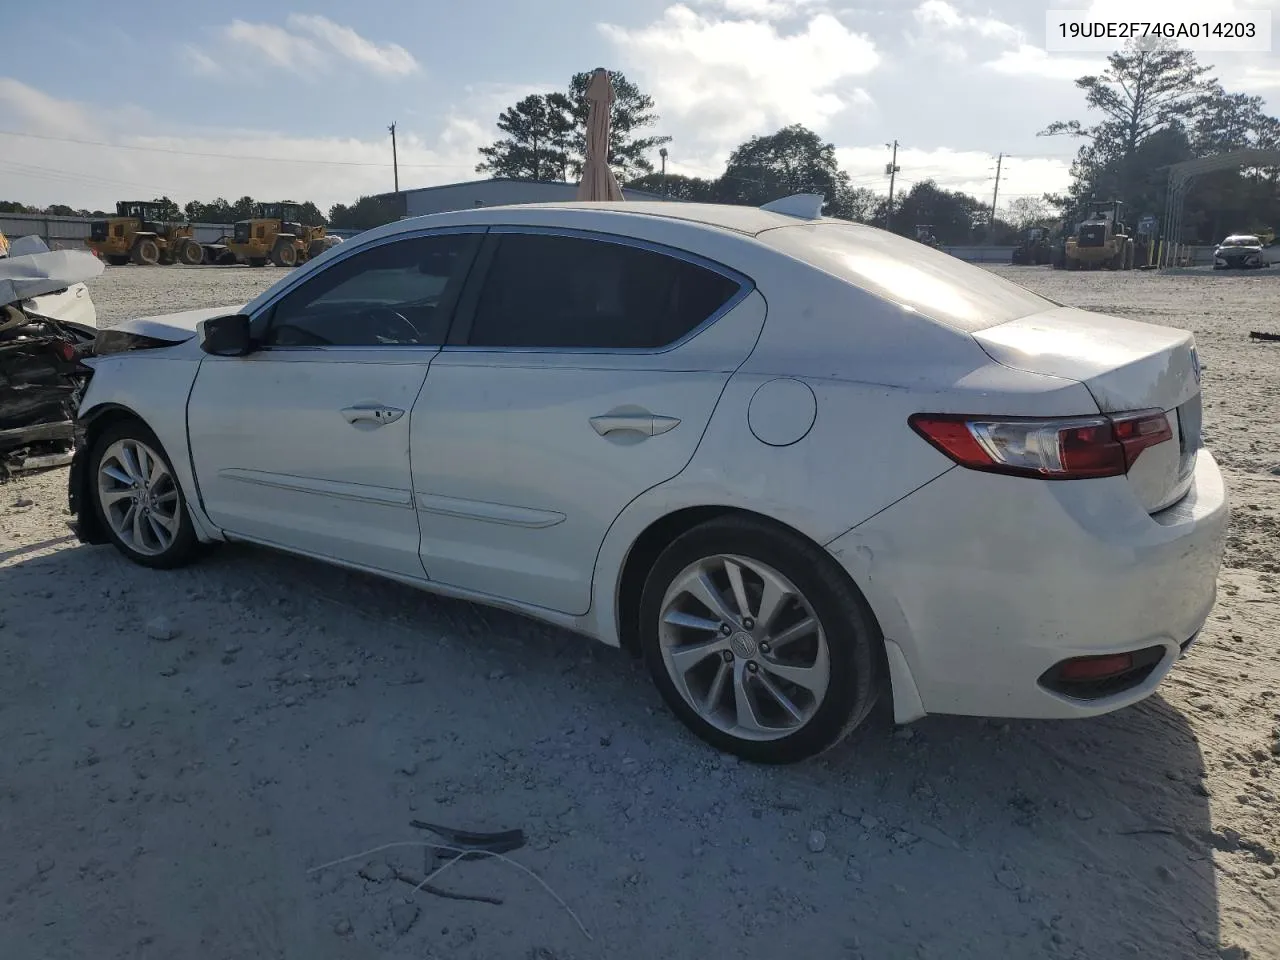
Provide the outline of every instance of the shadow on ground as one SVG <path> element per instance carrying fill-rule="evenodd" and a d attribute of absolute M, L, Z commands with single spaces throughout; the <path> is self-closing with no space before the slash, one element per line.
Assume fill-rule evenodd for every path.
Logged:
<path fill-rule="evenodd" d="M 71 547 L 31 560 L 12 552 L 0 590 L 6 627 L 0 634 L 0 861 L 17 865 L 0 888 L 0 924 L 19 957 L 390 957 L 561 958 L 806 957 L 873 958 L 1217 956 L 1218 908 L 1211 848 L 1233 840 L 1212 834 L 1200 750 L 1183 716 L 1160 698 L 1099 720 L 1048 724 L 933 717 L 895 733 L 883 712 L 825 759 L 790 768 L 757 768 L 717 756 L 668 716 L 641 667 L 624 654 L 507 614 L 265 551 L 227 546 L 187 569 L 162 574 L 127 564 L 108 548 Z M 592 938 L 533 880 L 498 862 L 457 864 L 438 883 L 503 899 L 503 906 L 435 899 L 391 878 L 393 869 L 424 874 L 422 851 L 401 847 L 308 875 L 308 868 L 385 843 L 427 839 L 407 825 L 414 818 L 478 829 L 525 828 L 530 845 L 513 856 L 539 873 L 580 919 Z"/>

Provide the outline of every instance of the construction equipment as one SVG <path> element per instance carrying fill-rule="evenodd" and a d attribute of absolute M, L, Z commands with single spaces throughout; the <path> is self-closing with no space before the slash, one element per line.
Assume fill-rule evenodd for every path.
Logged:
<path fill-rule="evenodd" d="M 933 248 L 939 249 L 941 244 L 933 233 L 933 225 L 923 224 L 917 224 L 915 227 L 917 241 Z"/>
<path fill-rule="evenodd" d="M 1123 203 L 1119 201 L 1095 201 L 1090 204 L 1087 218 L 1078 224 L 1075 234 L 1066 238 L 1064 265 L 1069 270 L 1107 268 L 1113 270 L 1133 270 L 1136 257 L 1135 241 L 1122 218 Z"/>
<path fill-rule="evenodd" d="M 109 264 L 119 266 L 132 262 L 138 265 L 172 264 L 176 262 L 188 265 L 198 265 L 204 261 L 204 249 L 194 238 L 191 225 L 164 221 L 165 207 L 160 203 L 144 201 L 119 201 L 116 205 L 116 217 L 90 223 L 90 235 L 85 242 L 91 251 Z"/>
<path fill-rule="evenodd" d="M 291 267 L 315 257 L 341 242 L 341 238 L 328 236 L 323 226 L 304 226 L 300 221 L 301 204 L 286 201 L 258 205 L 253 219 L 236 222 L 232 238 L 224 238 L 223 247 L 235 257 L 235 262 L 264 267 L 268 262 L 281 267 Z"/>
<path fill-rule="evenodd" d="M 1052 253 L 1048 227 L 1032 227 L 1023 231 L 1019 238 L 1018 244 L 1013 249 L 1011 261 L 1013 265 L 1043 265 L 1051 263 Z"/>

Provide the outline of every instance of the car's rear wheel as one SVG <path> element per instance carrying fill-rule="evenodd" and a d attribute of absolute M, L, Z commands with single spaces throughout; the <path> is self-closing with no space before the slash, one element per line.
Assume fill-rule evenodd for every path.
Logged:
<path fill-rule="evenodd" d="M 102 528 L 116 547 L 128 558 L 142 565 L 159 568 L 173 568 L 190 562 L 196 555 L 199 545 L 182 491 L 171 464 L 153 433 L 139 421 L 129 420 L 108 426 L 94 442 L 90 459 L 94 508 Z"/>
<path fill-rule="evenodd" d="M 647 580 L 641 603 L 641 643 L 652 677 L 669 706 L 690 729 L 713 746 L 757 763 L 790 763 L 816 755 L 840 741 L 864 719 L 875 703 L 882 638 L 865 600 L 828 554 L 795 534 L 749 518 L 725 518 L 699 526 L 674 541 L 658 558 Z"/>

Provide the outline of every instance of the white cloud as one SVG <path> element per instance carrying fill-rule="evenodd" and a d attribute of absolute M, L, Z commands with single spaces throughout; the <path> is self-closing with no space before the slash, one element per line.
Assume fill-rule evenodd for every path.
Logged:
<path fill-rule="evenodd" d="M 927 30 L 934 30 L 971 33 L 981 37 L 1011 42 L 1020 42 L 1023 34 L 1018 28 L 994 18 L 963 15 L 957 8 L 944 0 L 926 0 L 912 11 L 915 22 Z"/>
<path fill-rule="evenodd" d="M 324 66 L 324 56 L 316 45 L 307 38 L 298 36 L 279 26 L 262 23 L 250 23 L 236 18 L 223 31 L 223 35 L 230 44 L 250 47 L 266 57 L 270 63 L 303 75 Z"/>
<path fill-rule="evenodd" d="M 792 122 L 820 128 L 850 107 L 869 104 L 870 96 L 853 81 L 874 71 L 882 60 L 871 39 L 850 30 L 830 14 L 816 14 L 795 31 L 781 31 L 775 24 L 759 19 L 720 19 L 702 15 L 681 3 L 668 7 L 658 21 L 636 29 L 607 24 L 599 25 L 626 67 L 641 75 L 662 109 L 663 118 L 681 121 L 696 140 L 712 144 L 727 144 Z"/>
<path fill-rule="evenodd" d="M 0 76 L 0 120 L 6 121 L 5 125 L 46 135 L 63 136 L 82 136 L 97 129 L 90 111 L 85 105 L 71 101 L 57 99 L 15 79 Z"/>
<path fill-rule="evenodd" d="M 999 73 L 1020 77 L 1031 76 L 1060 81 L 1072 81 L 1081 76 L 1100 73 L 1107 65 L 1104 58 L 1092 59 L 1061 54 L 1051 54 L 1040 48 L 1024 44 L 1014 49 L 1004 51 L 995 59 L 985 64 L 987 68 Z"/>
<path fill-rule="evenodd" d="M 1245 67 L 1233 81 L 1233 85 L 1241 88 L 1246 91 L 1255 92 L 1280 89 L 1280 68 L 1256 65 L 1251 65 Z"/>
<path fill-rule="evenodd" d="M 420 68 L 418 62 L 404 47 L 393 43 L 380 46 L 365 38 L 352 29 L 338 24 L 322 16 L 291 14 L 287 22 L 296 29 L 307 32 L 352 62 L 366 67 L 373 72 L 388 76 L 401 76 L 416 73 Z"/>
<path fill-rule="evenodd" d="M 332 72 L 342 62 L 384 77 L 401 77 L 420 72 L 421 66 L 407 49 L 396 43 L 377 44 L 350 28 L 318 15 L 290 14 L 284 26 L 236 19 L 218 31 L 218 48 L 212 53 L 187 46 L 187 62 L 190 69 L 201 75 L 221 75 L 230 78 L 257 67 L 263 56 L 270 65 L 307 77 Z"/>
<path fill-rule="evenodd" d="M 125 106 L 92 114 L 102 122 L 91 126 L 85 105 L 57 99 L 12 79 L 0 77 L 0 126 L 37 137 L 0 137 L 0 176 L 4 183 L 4 198 L 40 206 L 62 202 L 74 207 L 110 209 L 116 199 L 131 195 L 148 196 L 168 195 L 180 203 L 244 196 L 311 200 L 324 209 L 336 202 L 351 203 L 361 194 L 389 192 L 394 188 L 389 138 L 308 138 L 254 130 L 203 129 L 181 136 L 138 109 Z M 479 106 L 494 95 L 488 91 L 461 102 L 427 138 L 408 128 L 397 130 L 401 187 L 408 188 L 476 178 L 477 148 L 494 137 L 490 126 L 473 118 L 491 115 Z M 102 141 L 112 146 L 65 141 Z"/>
<path fill-rule="evenodd" d="M 700 5 L 718 8 L 728 13 L 748 17 L 770 19 L 783 19 L 796 16 L 815 9 L 825 7 L 825 0 L 696 0 Z"/>

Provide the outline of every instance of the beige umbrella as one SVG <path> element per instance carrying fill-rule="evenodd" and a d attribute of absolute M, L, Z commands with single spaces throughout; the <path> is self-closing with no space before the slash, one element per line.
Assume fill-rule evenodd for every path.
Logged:
<path fill-rule="evenodd" d="M 596 68 L 586 94 L 589 104 L 586 138 L 586 152 L 583 175 L 578 187 L 577 201 L 620 201 L 624 199 L 619 185 L 608 163 L 610 108 L 613 98 L 609 76 L 605 68 Z"/>

